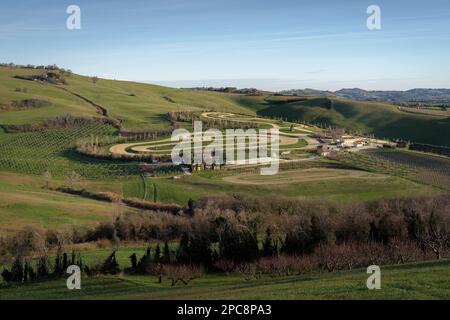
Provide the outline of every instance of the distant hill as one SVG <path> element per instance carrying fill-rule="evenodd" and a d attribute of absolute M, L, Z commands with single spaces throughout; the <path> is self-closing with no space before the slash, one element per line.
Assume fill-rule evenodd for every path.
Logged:
<path fill-rule="evenodd" d="M 305 89 L 297 89 L 285 90 L 278 93 L 282 94 L 289 95 L 310 96 L 334 96 L 335 94 L 331 91 L 316 90 L 316 89 L 307 88 Z"/>
<path fill-rule="evenodd" d="M 354 100 L 367 101 L 393 102 L 398 103 L 405 103 L 446 104 L 450 104 L 450 89 L 413 89 L 405 91 L 369 91 L 357 88 L 352 88 L 350 89 L 342 89 L 334 92 L 328 91 L 323 91 L 311 89 L 297 89 L 282 91 L 281 94 L 288 94 L 322 96 L 333 96 L 346 98 Z"/>
<path fill-rule="evenodd" d="M 342 89 L 334 92 L 334 94 L 338 96 L 356 100 L 372 100 L 392 102 L 411 102 L 434 103 L 450 103 L 450 89 L 413 89 L 405 91 L 368 91 L 360 89 Z"/>

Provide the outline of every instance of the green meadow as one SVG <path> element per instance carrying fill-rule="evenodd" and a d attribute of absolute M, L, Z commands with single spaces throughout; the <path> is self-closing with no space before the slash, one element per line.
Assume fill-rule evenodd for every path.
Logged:
<path fill-rule="evenodd" d="M 258 279 L 245 280 L 243 276 L 238 274 L 225 275 L 221 274 L 210 274 L 202 278 L 195 279 L 187 286 L 181 285 L 171 286 L 170 281 L 165 280 L 160 284 L 155 276 L 133 276 L 129 275 L 109 276 L 101 276 L 82 279 L 81 290 L 68 290 L 64 279 L 24 285 L 20 287 L 1 289 L 0 299 L 137 299 L 262 299 L 277 300 L 306 299 L 368 299 L 400 299 L 410 300 L 433 299 L 450 299 L 450 285 L 448 281 L 441 281 L 450 277 L 450 260 L 445 260 L 437 262 L 433 261 L 419 263 L 381 267 L 381 290 L 368 290 L 366 286 L 367 274 L 365 269 L 332 273 L 320 273 L 281 277 L 270 277 L 264 276 Z"/>

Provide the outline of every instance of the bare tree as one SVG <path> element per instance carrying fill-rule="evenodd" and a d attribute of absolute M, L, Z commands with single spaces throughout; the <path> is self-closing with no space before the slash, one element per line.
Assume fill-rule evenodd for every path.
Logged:
<path fill-rule="evenodd" d="M 52 175 L 50 171 L 48 170 L 43 173 L 44 186 L 47 190 L 48 189 L 50 188 L 50 184 L 52 180 Z"/>
<path fill-rule="evenodd" d="M 167 279 L 171 280 L 171 285 L 174 286 L 179 282 L 183 283 L 184 285 L 188 285 L 191 281 L 197 278 L 204 276 L 205 272 L 202 266 L 190 265 L 164 265 L 162 269 L 162 274 L 167 277 Z"/>
<path fill-rule="evenodd" d="M 83 188 L 83 183 L 82 176 L 75 172 L 76 171 L 71 171 L 65 178 L 65 183 L 68 187 L 73 188 Z"/>
<path fill-rule="evenodd" d="M 434 254 L 435 254 L 437 259 L 441 259 L 442 254 L 449 245 L 450 241 L 450 236 L 449 232 L 450 228 L 449 219 L 442 216 L 437 215 L 434 210 L 423 222 L 419 217 L 418 222 L 415 227 L 413 231 L 414 235 L 419 242 L 425 247 L 431 249 Z"/>

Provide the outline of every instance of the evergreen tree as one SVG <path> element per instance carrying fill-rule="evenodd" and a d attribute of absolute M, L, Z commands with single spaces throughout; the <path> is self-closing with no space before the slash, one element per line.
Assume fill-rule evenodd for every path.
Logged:
<path fill-rule="evenodd" d="M 28 273 L 28 277 L 29 281 L 33 281 L 37 279 L 37 276 L 32 266 L 30 265 L 29 264 Z"/>
<path fill-rule="evenodd" d="M 131 266 L 133 272 L 137 271 L 137 257 L 135 253 L 134 253 L 128 258 L 130 258 L 132 267 Z"/>
<path fill-rule="evenodd" d="M 188 256 L 189 248 L 189 234 L 186 232 L 181 236 L 177 253 L 177 262 L 187 262 L 189 259 L 189 254 Z"/>
<path fill-rule="evenodd" d="M 137 265 L 137 270 L 135 270 L 139 273 L 145 273 L 148 267 L 150 266 L 151 262 L 151 251 L 150 247 L 147 247 L 146 253 L 142 256 Z"/>
<path fill-rule="evenodd" d="M 163 255 L 163 262 L 166 263 L 170 263 L 171 259 L 170 258 L 170 252 L 167 240 L 166 240 L 164 244 Z"/>
<path fill-rule="evenodd" d="M 119 264 L 118 263 L 116 259 L 116 251 L 113 251 L 107 258 L 104 262 L 102 266 L 101 270 L 103 274 L 116 274 L 120 272 Z"/>
<path fill-rule="evenodd" d="M 1 274 L 5 282 L 10 283 L 8 282 L 12 282 L 13 278 L 12 272 L 11 272 L 5 268 L 2 272 Z"/>
<path fill-rule="evenodd" d="M 238 262 L 245 261 L 251 261 L 257 259 L 259 256 L 259 251 L 257 238 L 255 233 L 248 229 L 239 229 L 235 226 L 227 225 L 223 233 L 219 243 L 221 258 Z"/>
<path fill-rule="evenodd" d="M 25 262 L 23 276 L 23 282 L 27 282 L 29 279 L 29 266 L 28 262 Z"/>
<path fill-rule="evenodd" d="M 43 279 L 48 277 L 49 275 L 49 273 L 48 260 L 46 256 L 41 256 L 38 261 L 37 271 L 36 276 L 37 279 Z"/>
<path fill-rule="evenodd" d="M 161 252 L 160 248 L 159 243 L 158 243 L 155 250 L 154 259 L 155 262 L 160 262 L 160 258 Z"/>
<path fill-rule="evenodd" d="M 61 247 L 59 246 L 56 254 L 54 267 L 54 271 L 53 275 L 56 277 L 58 277 L 62 275 L 63 273 L 63 265 L 62 260 Z"/>
<path fill-rule="evenodd" d="M 189 199 L 188 202 L 188 214 L 192 216 L 194 215 L 195 205 L 195 201 L 193 199 Z"/>
<path fill-rule="evenodd" d="M 271 230 L 272 229 L 268 228 L 266 230 L 266 235 L 265 240 L 263 244 L 263 255 L 266 256 L 272 256 L 277 254 L 277 247 L 275 242 L 272 236 Z"/>
<path fill-rule="evenodd" d="M 77 266 L 81 269 L 79 270 L 83 270 L 83 263 L 82 259 L 81 254 L 78 254 L 77 262 Z"/>
<path fill-rule="evenodd" d="M 68 260 L 68 256 L 66 252 L 64 252 L 63 255 L 62 262 L 62 266 L 63 270 L 67 270 L 67 269 L 69 265 Z"/>
<path fill-rule="evenodd" d="M 19 254 L 14 261 L 11 271 L 12 275 L 12 281 L 17 283 L 21 283 L 23 279 L 23 265 L 22 258 Z"/>

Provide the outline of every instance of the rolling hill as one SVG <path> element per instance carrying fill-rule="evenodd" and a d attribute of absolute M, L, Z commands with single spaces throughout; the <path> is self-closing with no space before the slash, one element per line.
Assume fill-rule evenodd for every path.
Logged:
<path fill-rule="evenodd" d="M 333 126 L 343 127 L 349 130 L 370 133 L 380 138 L 401 139 L 428 144 L 450 146 L 450 117 L 409 113 L 399 110 L 396 106 L 375 102 L 365 102 L 333 97 L 320 97 L 299 101 L 281 103 L 268 100 L 254 106 L 259 115 L 269 117 L 280 117 L 292 121 L 298 121 L 316 123 Z"/>
<path fill-rule="evenodd" d="M 311 89 L 295 89 L 280 91 L 281 94 L 291 95 L 295 94 L 298 95 L 321 96 L 333 96 L 355 100 L 368 101 L 387 101 L 399 103 L 413 103 L 417 102 L 429 104 L 444 104 L 448 105 L 450 101 L 450 89 L 435 89 L 417 88 L 404 91 L 392 90 L 370 90 L 370 91 L 357 88 L 345 88 L 335 91 L 327 91 Z"/>
<path fill-rule="evenodd" d="M 65 84 L 27 80 L 23 79 L 48 73 L 48 70 L 0 67 L 0 125 L 29 124 L 43 121 L 44 119 L 69 114 L 74 116 L 89 117 L 101 117 L 107 115 L 112 118 L 120 120 L 124 129 L 137 131 L 150 129 L 157 130 L 169 127 L 170 123 L 162 117 L 169 111 L 190 111 L 211 110 L 250 114 L 255 113 L 235 102 L 232 94 L 176 89 L 154 85 L 131 82 L 100 79 L 96 79 L 67 73 L 63 75 Z M 11 107 L 2 109 L 1 106 L 10 106 L 13 102 L 22 101 L 32 99 L 48 102 L 46 106 L 40 107 L 17 108 Z M 107 111 L 102 114 L 99 110 L 99 106 Z"/>
<path fill-rule="evenodd" d="M 377 102 L 358 101 L 330 96 L 326 97 L 308 97 L 278 96 L 267 94 L 256 96 L 242 94 L 171 88 L 148 84 L 94 78 L 68 73 L 63 74 L 64 83 L 53 83 L 42 81 L 30 81 L 25 79 L 48 73 L 49 70 L 0 67 L 0 125 L 12 125 L 37 123 L 49 118 L 68 114 L 83 117 L 107 117 L 120 121 L 123 129 L 131 131 L 154 130 L 169 128 L 170 124 L 163 116 L 170 111 L 190 111 L 211 110 L 271 117 L 343 127 L 348 130 L 369 133 L 381 138 L 401 139 L 428 144 L 450 146 L 450 118 L 444 114 L 436 115 L 408 112 L 393 105 Z"/>

